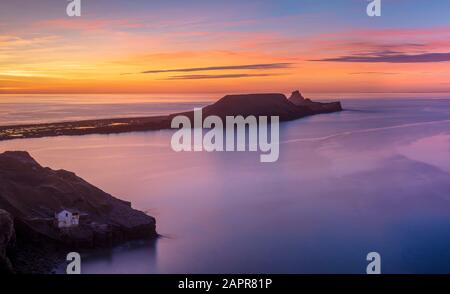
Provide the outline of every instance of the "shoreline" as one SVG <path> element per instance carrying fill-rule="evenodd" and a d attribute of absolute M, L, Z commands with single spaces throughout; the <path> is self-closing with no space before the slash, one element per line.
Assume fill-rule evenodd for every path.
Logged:
<path fill-rule="evenodd" d="M 46 123 L 22 125 L 0 126 L 0 141 L 17 139 L 36 138 L 62 136 L 72 136 L 94 134 L 110 134 L 131 132 L 138 131 L 147 131 L 167 129 L 170 128 L 170 116 L 151 116 L 149 117 L 115 118 L 108 119 L 88 120 L 54 123 Z"/>

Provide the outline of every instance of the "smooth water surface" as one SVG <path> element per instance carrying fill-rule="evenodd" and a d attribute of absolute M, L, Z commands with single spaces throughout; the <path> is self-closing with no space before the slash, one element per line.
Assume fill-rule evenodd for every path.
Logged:
<path fill-rule="evenodd" d="M 377 100 L 344 100 L 345 112 L 321 115 L 281 124 L 280 158 L 275 164 L 259 163 L 259 153 L 174 153 L 170 147 L 171 131 L 29 139 L 0 142 L 0 150 L 28 150 L 42 165 L 70 170 L 111 194 L 132 202 L 135 208 L 146 211 L 157 218 L 157 230 L 164 236 L 155 242 L 138 242 L 122 245 L 110 251 L 83 254 L 82 273 L 365 273 L 367 252 L 376 251 L 382 255 L 382 272 L 387 273 L 450 273 L 450 99 L 391 99 Z"/>

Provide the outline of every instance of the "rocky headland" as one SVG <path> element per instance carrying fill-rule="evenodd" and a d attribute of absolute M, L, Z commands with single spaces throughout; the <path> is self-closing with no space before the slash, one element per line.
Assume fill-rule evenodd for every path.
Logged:
<path fill-rule="evenodd" d="M 203 108 L 202 112 L 203 118 L 213 115 L 217 116 L 223 119 L 227 116 L 241 116 L 245 117 L 250 116 L 278 116 L 280 121 L 289 121 L 294 120 L 308 116 L 318 114 L 335 112 L 343 110 L 340 102 L 323 103 L 319 102 L 314 102 L 309 99 L 304 99 L 301 95 L 299 91 L 294 91 L 289 99 L 284 94 L 274 93 L 252 94 L 227 95 L 216 102 Z M 169 116 L 172 118 L 177 115 L 184 115 L 192 119 L 194 115 L 193 111 L 179 113 Z"/>
<path fill-rule="evenodd" d="M 295 91 L 288 99 L 284 94 L 272 93 L 232 95 L 227 95 L 216 102 L 203 108 L 203 117 L 211 115 L 215 115 L 220 117 L 241 115 L 246 116 L 252 115 L 257 116 L 279 116 L 279 121 L 288 121 L 297 119 L 312 115 L 342 111 L 342 107 L 340 102 L 332 102 L 328 103 L 314 102 L 302 96 L 299 91 Z M 0 141 L 7 140 L 25 138 L 35 138 L 68 135 L 108 134 L 143 131 L 170 129 L 172 118 L 177 115 L 185 115 L 189 117 L 194 116 L 192 111 L 162 116 L 108 119 L 92 120 L 70 122 L 52 123 L 28 125 L 6 126 L 0 126 Z"/>
<path fill-rule="evenodd" d="M 54 259 L 58 249 L 66 253 L 70 250 L 109 247 L 115 244 L 133 239 L 156 238 L 156 222 L 154 218 L 131 207 L 131 203 L 116 198 L 85 181 L 71 172 L 63 170 L 54 170 L 40 165 L 26 152 L 3 152 L 0 156 L 0 271 L 19 272 L 46 272 L 52 269 L 49 260 Z M 74 211 L 79 215 L 79 224 L 69 227 L 59 227 L 55 214 L 65 210 Z M 46 259 L 46 263 L 39 262 Z"/>

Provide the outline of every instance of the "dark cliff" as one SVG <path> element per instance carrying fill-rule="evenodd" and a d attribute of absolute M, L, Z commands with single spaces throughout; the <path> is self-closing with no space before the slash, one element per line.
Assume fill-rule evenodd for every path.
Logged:
<path fill-rule="evenodd" d="M 13 273 L 13 268 L 10 261 L 8 257 L 8 251 L 10 251 L 14 245 L 15 239 L 15 232 L 12 218 L 10 214 L 5 211 L 0 209 L 0 273 Z"/>
<path fill-rule="evenodd" d="M 0 214 L 0 225 L 2 229 L 0 239 L 0 260 L 4 253 L 5 241 L 11 234 L 4 234 L 3 227 L 8 228 L 9 221 L 6 215 L 12 215 L 18 243 L 32 244 L 36 243 L 49 244 L 58 248 L 68 248 L 72 249 L 102 247 L 133 239 L 152 238 L 157 236 L 155 219 L 143 212 L 133 209 L 130 203 L 116 198 L 95 187 L 74 174 L 64 170 L 54 170 L 40 166 L 27 152 L 5 152 L 0 155 L 0 208 L 9 214 Z M 80 215 L 79 224 L 68 228 L 59 228 L 54 214 L 64 210 L 76 211 Z"/>

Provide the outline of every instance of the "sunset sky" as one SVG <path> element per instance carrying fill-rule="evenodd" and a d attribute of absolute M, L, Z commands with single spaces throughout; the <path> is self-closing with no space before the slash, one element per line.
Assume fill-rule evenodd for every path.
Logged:
<path fill-rule="evenodd" d="M 450 1 L 428 0 L 383 0 L 382 17 L 369 18 L 366 13 L 367 0 L 294 0 L 252 1 L 126 0 L 82 0 L 82 16 L 70 18 L 66 14 L 67 0 L 25 0 L 5 1 L 0 1 L 0 93 L 209 93 L 274 91 L 285 92 L 298 88 L 306 92 L 450 92 Z"/>

